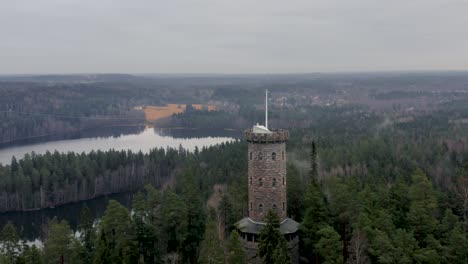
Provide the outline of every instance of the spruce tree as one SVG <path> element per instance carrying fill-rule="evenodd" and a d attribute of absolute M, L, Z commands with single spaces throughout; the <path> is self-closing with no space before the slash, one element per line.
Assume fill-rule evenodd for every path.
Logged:
<path fill-rule="evenodd" d="M 258 255 L 263 259 L 263 263 L 268 264 L 275 263 L 279 263 L 276 261 L 284 261 L 281 263 L 290 263 L 289 256 L 285 256 L 284 252 L 287 252 L 287 248 L 286 243 L 284 236 L 280 232 L 280 223 L 279 219 L 277 215 L 274 211 L 270 210 L 267 214 L 265 218 L 266 225 L 262 230 L 259 235 L 260 241 L 258 247 Z"/>
<path fill-rule="evenodd" d="M 182 251 L 184 259 L 194 263 L 196 259 L 197 252 L 201 241 L 205 232 L 206 218 L 206 214 L 204 209 L 204 205 L 199 188 L 199 184 L 196 183 L 195 178 L 191 170 L 185 173 L 182 183 L 182 198 L 187 206 L 187 222 L 188 220 L 187 231 L 183 244 Z"/>
<path fill-rule="evenodd" d="M 419 247 L 418 243 L 414 237 L 413 233 L 402 229 L 398 229 L 391 232 L 390 236 L 392 240 L 394 247 L 394 251 L 390 251 L 392 255 L 393 253 L 394 261 L 400 261 L 400 263 L 412 263 L 413 259 L 414 251 L 418 249 Z M 378 242 L 376 246 L 379 247 Z"/>
<path fill-rule="evenodd" d="M 342 257 L 343 245 L 340 239 L 340 235 L 330 226 L 325 226 L 316 233 L 320 238 L 315 245 L 315 249 L 320 255 L 324 261 L 321 263 L 328 264 L 339 264 L 343 263 L 343 255 Z"/>
<path fill-rule="evenodd" d="M 408 216 L 408 221 L 414 231 L 415 238 L 420 242 L 423 243 L 426 236 L 433 233 L 437 225 L 437 222 L 434 217 L 437 209 L 437 200 L 431 183 L 425 174 L 419 169 L 414 174 L 412 178 L 413 183 L 410 188 L 410 195 L 411 201 Z"/>
<path fill-rule="evenodd" d="M 101 221 L 99 233 L 104 233 L 108 243 L 113 263 L 123 263 L 132 261 L 134 247 L 133 243 L 135 234 L 132 222 L 128 210 L 123 206 L 114 200 L 110 200 Z"/>
<path fill-rule="evenodd" d="M 95 256 L 94 260 L 94 264 L 112 264 L 111 249 L 109 244 L 106 238 L 105 232 L 101 232 L 97 244 Z"/>
<path fill-rule="evenodd" d="M 316 262 L 318 258 L 318 254 L 313 246 L 318 242 L 319 238 L 317 233 L 323 226 L 327 225 L 327 220 L 328 211 L 324 199 L 323 195 L 319 187 L 316 182 L 311 182 L 309 185 L 308 190 L 306 194 L 305 201 L 306 209 L 304 218 L 300 225 L 300 229 L 305 250 L 304 255 L 312 262 Z"/>
<path fill-rule="evenodd" d="M 135 228 L 136 232 L 135 243 L 137 250 L 136 254 L 139 255 L 136 257 L 147 263 L 154 263 L 159 261 L 159 252 L 156 245 L 157 245 L 158 239 L 156 234 L 155 229 L 151 224 L 150 219 L 150 215 L 144 195 L 140 192 L 138 192 L 133 201 L 132 206 L 134 212 L 132 216 L 133 220 L 133 224 Z"/>
<path fill-rule="evenodd" d="M 303 216 L 304 210 L 304 193 L 305 189 L 300 177 L 299 171 L 293 164 L 288 164 L 287 169 L 287 176 L 288 180 L 287 189 L 287 210 L 289 216 L 297 221 L 301 221 Z"/>
<path fill-rule="evenodd" d="M 290 257 L 289 257 L 288 253 L 287 242 L 285 238 L 281 235 L 279 239 L 278 244 L 273 255 L 273 264 L 284 264 L 291 263 Z"/>
<path fill-rule="evenodd" d="M 170 190 L 166 190 L 163 195 L 162 200 L 161 211 L 162 233 L 162 237 L 163 239 L 162 244 L 165 246 L 163 254 L 166 253 L 178 253 L 181 248 L 187 234 L 187 227 L 188 223 L 187 216 L 187 206 L 183 200 L 176 194 Z"/>
<path fill-rule="evenodd" d="M 316 145 L 315 141 L 312 141 L 311 145 L 310 160 L 310 169 L 309 173 L 310 181 L 313 182 L 318 182 L 318 169 L 317 152 Z"/>
<path fill-rule="evenodd" d="M 83 258 L 87 263 L 92 262 L 95 249 L 95 234 L 96 230 L 93 226 L 93 220 L 90 209 L 86 206 L 84 206 L 81 213 L 80 220 L 80 226 L 79 226 L 81 233 L 80 237 L 84 247 Z"/>
<path fill-rule="evenodd" d="M 23 246 L 23 251 L 21 257 L 19 257 L 23 260 L 18 260 L 17 263 L 18 264 L 22 263 L 27 264 L 42 264 L 43 262 L 41 252 L 35 245 L 29 246 L 25 243 Z"/>
<path fill-rule="evenodd" d="M 241 242 L 241 238 L 236 230 L 233 230 L 230 235 L 229 237 L 228 248 L 228 263 L 231 264 L 242 264 L 247 263 L 247 254 L 242 246 Z"/>
<path fill-rule="evenodd" d="M 441 235 L 441 241 L 444 246 L 443 253 L 444 260 L 450 263 L 463 263 L 467 262 L 468 258 L 468 237 L 465 236 L 462 228 L 457 216 L 454 215 L 450 209 L 447 209 L 439 227 L 439 231 Z"/>

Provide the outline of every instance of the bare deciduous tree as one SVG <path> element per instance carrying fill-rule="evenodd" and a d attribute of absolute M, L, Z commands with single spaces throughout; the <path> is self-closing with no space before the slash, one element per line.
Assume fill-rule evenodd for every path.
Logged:
<path fill-rule="evenodd" d="M 368 244 L 368 240 L 366 235 L 364 231 L 363 230 L 358 228 L 353 231 L 353 234 L 350 242 L 349 251 L 349 258 L 347 262 L 347 264 L 365 264 L 370 263 L 369 259 L 366 252 Z"/>

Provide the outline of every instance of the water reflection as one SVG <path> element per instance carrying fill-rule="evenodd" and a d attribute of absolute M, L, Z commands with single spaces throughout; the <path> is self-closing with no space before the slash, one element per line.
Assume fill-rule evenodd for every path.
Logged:
<path fill-rule="evenodd" d="M 242 132 L 236 131 L 201 129 L 161 129 L 142 126 L 134 126 L 130 127 L 114 127 L 83 131 L 77 134 L 69 135 L 69 137 L 60 136 L 35 139 L 2 146 L 0 144 L 0 163 L 9 164 L 13 155 L 18 158 L 33 151 L 38 154 L 42 154 L 47 151 L 72 152 L 89 152 L 93 150 L 106 150 L 110 149 L 140 151 L 145 153 L 156 147 L 165 147 L 178 148 L 180 144 L 185 148 L 190 150 L 234 140 L 240 138 Z M 50 219 L 56 216 L 59 220 L 66 219 L 75 231 L 79 223 L 79 216 L 83 207 L 87 205 L 95 218 L 101 217 L 105 210 L 109 199 L 115 199 L 129 208 L 134 193 L 124 193 L 111 195 L 90 200 L 37 211 L 0 213 L 0 228 L 8 222 L 12 222 L 17 228 L 22 237 L 32 241 L 41 235 L 41 227 Z"/>
<path fill-rule="evenodd" d="M 19 139 L 9 142 L 0 143 L 0 149 L 17 146 L 34 145 L 32 144 L 44 143 L 54 141 L 67 140 L 84 138 L 107 137 L 118 137 L 122 135 L 138 134 L 144 131 L 146 127 L 145 125 L 125 125 L 121 126 L 113 126 L 93 128 L 86 129 L 68 133 L 56 134 Z"/>
<path fill-rule="evenodd" d="M 41 210 L 20 212 L 9 212 L 0 214 L 0 226 L 2 226 L 9 222 L 15 225 L 20 236 L 24 239 L 32 241 L 43 236 L 42 232 L 42 228 L 47 222 L 55 217 L 59 220 L 66 220 L 74 231 L 79 227 L 79 217 L 83 208 L 86 206 L 90 209 L 92 216 L 96 219 L 102 217 L 107 205 L 108 201 L 112 199 L 116 200 L 128 208 L 130 208 L 134 193 L 120 193 L 101 197 L 83 202 L 79 202 Z"/>
<path fill-rule="evenodd" d="M 131 150 L 135 152 L 141 151 L 147 154 L 151 148 L 168 148 L 178 148 L 181 144 L 185 149 L 193 150 L 196 146 L 200 148 L 229 141 L 240 136 L 240 132 L 219 130 L 160 129 L 145 127 L 140 131 L 141 127 L 137 127 L 130 130 L 124 127 L 116 127 L 102 130 L 102 134 L 97 131 L 88 131 L 86 135 L 93 135 L 89 137 L 40 142 L 18 146 L 10 146 L 0 149 L 0 163 L 5 164 L 9 164 L 13 155 L 18 159 L 22 158 L 25 154 L 33 151 L 37 154 L 43 154 L 47 151 L 52 152 L 56 150 L 60 152 L 67 152 L 71 151 L 79 153 L 94 150 L 107 150 L 111 149 L 120 150 Z M 127 133 L 136 130 L 138 133 Z"/>

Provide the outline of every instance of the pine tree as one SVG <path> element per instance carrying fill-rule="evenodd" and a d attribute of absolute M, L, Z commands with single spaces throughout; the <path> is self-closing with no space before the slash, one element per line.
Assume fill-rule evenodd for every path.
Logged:
<path fill-rule="evenodd" d="M 242 246 L 239 234 L 236 230 L 233 230 L 230 235 L 229 237 L 228 248 L 228 263 L 231 264 L 242 264 L 247 263 L 247 254 Z"/>
<path fill-rule="evenodd" d="M 14 225 L 9 222 L 3 227 L 3 228 L 0 235 L 1 248 L 1 252 L 5 255 L 5 257 L 10 263 L 14 263 L 18 257 L 19 254 L 21 250 L 20 241 L 15 228 Z"/>
<path fill-rule="evenodd" d="M 50 225 L 50 229 L 48 233 L 47 239 L 44 244 L 44 253 L 45 259 L 47 263 L 59 263 L 63 260 L 66 262 L 70 262 L 70 256 L 72 253 L 70 247 L 73 237 L 72 231 L 70 227 L 66 221 L 63 220 L 57 224 L 56 220 L 52 220 Z"/>

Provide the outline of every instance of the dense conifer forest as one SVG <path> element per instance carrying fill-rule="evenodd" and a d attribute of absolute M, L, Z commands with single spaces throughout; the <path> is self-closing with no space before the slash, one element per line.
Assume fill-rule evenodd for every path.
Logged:
<path fill-rule="evenodd" d="M 300 254 L 304 263 L 468 263 L 468 127 L 465 121 L 468 116 L 468 99 L 466 93 L 466 79 L 457 75 L 448 81 L 423 77 L 348 78 L 356 85 L 343 84 L 346 77 L 297 82 L 284 91 L 267 82 L 260 85 L 244 80 L 236 85 L 244 85 L 247 92 L 243 95 L 234 92 L 239 86 L 221 86 L 204 88 L 196 87 L 184 100 L 202 98 L 225 103 L 223 108 L 215 112 L 193 111 L 176 115 L 168 122 L 186 126 L 201 125 L 244 129 L 263 119 L 263 109 L 250 101 L 261 101 L 264 86 L 272 86 L 271 125 L 290 130 L 290 139 L 287 144 L 288 174 L 288 215 L 300 223 Z M 42 208 L 123 191 L 136 191 L 131 209 L 111 200 L 103 217 L 94 220 L 86 208 L 79 217 L 79 227 L 75 231 L 63 219 L 52 219 L 41 228 L 43 245 L 35 246 L 23 242 L 21 231 L 12 223 L 3 226 L 0 238 L 2 245 L 0 263 L 141 263 L 247 263 L 247 257 L 241 246 L 240 238 L 233 225 L 247 214 L 247 153 L 245 142 L 239 141 L 188 152 L 184 149 L 154 149 L 148 154 L 119 151 L 99 151 L 88 153 L 48 153 L 44 155 L 33 154 L 0 166 L 0 207 L 3 211 Z M 288 263 L 283 237 L 278 232 L 278 219 L 270 213 L 262 236 L 259 254 L 269 263 Z M 206 201 L 217 195 L 220 200 L 213 204 Z M 432 92 L 441 83 L 452 84 Z M 177 86 L 182 87 L 187 80 L 177 80 Z M 222 191 L 213 189 L 214 185 L 223 186 Z M 307 83 L 316 85 L 307 90 Z M 243 101 L 244 95 L 253 95 Z M 289 97 L 284 104 L 283 96 Z"/>

